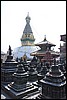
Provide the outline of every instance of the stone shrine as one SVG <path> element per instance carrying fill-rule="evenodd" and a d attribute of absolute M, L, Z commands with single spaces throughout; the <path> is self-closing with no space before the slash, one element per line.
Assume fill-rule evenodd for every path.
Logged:
<path fill-rule="evenodd" d="M 25 88 L 27 81 L 28 76 L 27 71 L 26 73 L 22 64 L 20 64 L 17 66 L 18 68 L 16 72 L 16 73 L 13 74 L 13 82 L 9 84 L 9 88 L 10 87 L 16 91 L 20 91 L 24 89 L 22 88 Z"/>
<path fill-rule="evenodd" d="M 38 81 L 40 84 L 40 80 L 44 78 L 44 77 L 48 71 L 47 66 L 43 64 L 39 73 L 38 74 Z"/>
<path fill-rule="evenodd" d="M 66 78 L 66 72 L 65 65 L 63 64 L 58 64 L 59 67 L 62 72 L 63 72 L 65 76 Z"/>
<path fill-rule="evenodd" d="M 24 61 L 22 56 L 20 60 L 18 63 L 23 64 L 23 66 L 26 73 L 28 71 L 30 67 L 29 62 L 28 63 L 25 59 Z"/>
<path fill-rule="evenodd" d="M 47 73 L 45 77 L 41 80 L 40 80 L 42 84 L 42 94 L 37 97 L 37 99 L 65 99 L 66 97 L 66 79 L 64 75 L 59 68 L 58 65 L 54 64 L 56 65 L 52 65 L 51 70 L 48 72 Z"/>
<path fill-rule="evenodd" d="M 42 68 L 41 63 L 38 63 L 36 69 L 38 73 L 39 74 L 41 70 L 41 66 Z"/>
<path fill-rule="evenodd" d="M 1 70 L 1 83 L 7 84 L 8 83 L 12 82 L 13 80 L 13 76 L 12 75 L 16 70 L 17 64 L 18 64 L 13 58 L 11 50 L 12 52 L 11 47 L 9 44 L 9 48 L 7 57 L 6 61 L 2 63 Z"/>
<path fill-rule="evenodd" d="M 16 99 L 22 98 L 30 94 L 30 93 L 34 94 L 33 93 L 38 91 L 39 94 L 38 88 L 39 87 L 37 87 L 33 85 L 31 84 L 33 83 L 29 83 L 28 80 L 28 74 L 29 73 L 25 72 L 23 65 L 24 64 L 19 63 L 19 65 L 17 65 L 17 70 L 16 71 L 13 75 L 13 82 L 12 82 L 5 86 L 4 84 L 4 88 L 3 86 L 4 90 L 11 98 Z"/>
<path fill-rule="evenodd" d="M 37 57 L 35 55 L 31 61 L 31 64 L 36 66 L 34 67 L 37 67 Z"/>
<path fill-rule="evenodd" d="M 37 81 L 37 72 L 35 67 L 33 66 L 35 65 L 30 64 L 30 67 L 28 73 L 29 77 L 28 80 L 29 82 L 33 82 Z"/>

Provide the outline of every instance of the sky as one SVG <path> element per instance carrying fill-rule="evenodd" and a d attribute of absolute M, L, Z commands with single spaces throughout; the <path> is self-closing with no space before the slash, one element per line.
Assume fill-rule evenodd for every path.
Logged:
<path fill-rule="evenodd" d="M 66 34 L 66 1 L 1 1 L 1 51 L 5 52 L 5 54 L 8 50 L 10 44 L 11 47 L 13 51 L 14 49 L 15 48 L 21 46 L 21 43 L 20 38 L 22 37 L 23 31 L 25 27 L 26 23 L 26 20 L 25 19 L 29 11 L 29 15 L 31 18 L 30 23 L 31 29 L 32 27 L 33 34 L 35 38 L 35 42 L 33 43 L 38 43 L 42 41 L 43 41 L 45 35 L 46 35 L 46 39 L 52 43 L 54 43 L 56 46 L 54 48 L 55 51 L 59 51 L 60 43 L 64 44 L 60 41 L 60 35 Z"/>

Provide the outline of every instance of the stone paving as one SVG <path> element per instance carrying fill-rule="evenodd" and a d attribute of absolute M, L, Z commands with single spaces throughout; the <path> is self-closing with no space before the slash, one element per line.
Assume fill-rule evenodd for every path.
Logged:
<path fill-rule="evenodd" d="M 11 97 L 9 97 L 2 89 L 1 91 L 1 99 L 11 99 Z"/>

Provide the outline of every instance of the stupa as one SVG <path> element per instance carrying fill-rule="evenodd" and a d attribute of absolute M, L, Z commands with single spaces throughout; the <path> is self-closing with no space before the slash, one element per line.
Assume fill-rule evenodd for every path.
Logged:
<path fill-rule="evenodd" d="M 36 68 L 37 64 L 37 60 L 35 56 L 34 56 L 29 65 L 28 75 L 29 75 L 28 81 L 30 82 L 34 82 L 37 81 L 37 72 Z"/>
<path fill-rule="evenodd" d="M 39 93 L 38 89 L 39 88 L 33 85 L 31 84 L 33 83 L 29 83 L 28 80 L 28 71 L 27 73 L 24 69 L 23 63 L 22 65 L 20 61 L 19 64 L 18 63 L 16 71 L 17 72 L 13 73 L 13 81 L 6 85 L 4 85 L 4 89 L 3 90 L 13 99 L 20 99 L 20 98 L 24 99 L 22 98 L 30 94 L 31 96 L 31 92 L 33 94 L 36 94 L 37 91 Z"/>
<path fill-rule="evenodd" d="M 46 65 L 42 65 L 40 72 L 38 74 L 38 82 L 40 82 L 40 80 L 44 78 L 44 77 L 48 71 L 47 66 Z"/>
<path fill-rule="evenodd" d="M 42 85 L 42 91 L 41 95 L 38 96 L 37 99 L 66 99 L 66 79 L 64 75 L 59 68 L 59 66 L 55 64 L 56 65 L 52 65 L 51 70 L 48 72 L 47 73 L 43 79 L 41 80 L 40 81 Z"/>
<path fill-rule="evenodd" d="M 30 52 L 31 53 L 40 49 L 40 47 L 39 46 L 35 46 L 34 43 L 35 39 L 33 34 L 32 29 L 30 25 L 30 22 L 31 18 L 29 16 L 29 12 L 28 14 L 25 20 L 26 20 L 26 25 L 23 32 L 21 39 L 21 46 L 14 49 L 13 53 L 15 58 L 19 57 L 18 58 L 24 57 L 25 54 L 27 58 L 27 60 L 33 59 L 32 58 L 34 57 L 30 56 Z"/>
<path fill-rule="evenodd" d="M 7 84 L 13 81 L 13 77 L 12 74 L 16 71 L 17 65 L 18 63 L 13 59 L 11 47 L 9 44 L 9 48 L 7 57 L 6 61 L 2 63 L 1 70 L 1 83 L 3 84 Z"/>
<path fill-rule="evenodd" d="M 28 79 L 29 82 L 36 82 L 37 80 L 37 72 L 35 66 L 31 65 L 30 66 L 28 73 L 29 76 Z"/>

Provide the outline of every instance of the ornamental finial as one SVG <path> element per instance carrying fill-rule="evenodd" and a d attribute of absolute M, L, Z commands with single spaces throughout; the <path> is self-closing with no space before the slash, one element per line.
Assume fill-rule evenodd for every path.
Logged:
<path fill-rule="evenodd" d="M 46 39 L 46 35 L 44 35 L 44 42 Z"/>
<path fill-rule="evenodd" d="M 30 23 L 31 18 L 29 16 L 29 11 L 26 18 L 26 22 L 29 23 Z"/>
<path fill-rule="evenodd" d="M 8 50 L 10 56 L 12 54 L 12 50 L 10 44 L 9 47 L 9 52 Z"/>
<path fill-rule="evenodd" d="M 29 11 L 27 15 L 29 18 Z"/>

